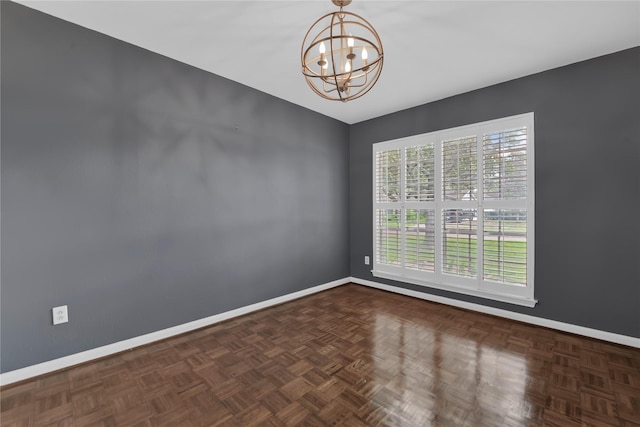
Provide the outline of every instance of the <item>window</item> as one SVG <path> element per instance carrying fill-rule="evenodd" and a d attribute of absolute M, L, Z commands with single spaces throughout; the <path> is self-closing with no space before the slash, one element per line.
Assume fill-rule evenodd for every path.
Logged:
<path fill-rule="evenodd" d="M 534 264 L 534 114 L 522 115 L 374 144 L 373 149 L 374 175 L 374 253 L 373 272 L 374 276 L 458 292 L 531 307 L 535 305 L 533 281 Z"/>

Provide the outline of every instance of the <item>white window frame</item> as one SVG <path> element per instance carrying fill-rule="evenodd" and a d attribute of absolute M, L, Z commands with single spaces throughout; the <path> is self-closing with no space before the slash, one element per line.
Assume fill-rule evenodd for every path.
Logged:
<path fill-rule="evenodd" d="M 534 260 L 535 248 L 534 235 L 535 215 L 534 112 L 398 139 L 376 143 L 372 146 L 373 176 L 373 276 L 439 289 L 530 307 L 534 307 L 537 301 L 534 297 Z M 377 223 L 376 212 L 381 209 L 399 209 L 403 213 L 408 209 L 435 209 L 435 272 L 421 271 L 404 267 L 404 246 L 401 254 L 402 264 L 397 266 L 378 262 L 377 233 Z M 526 285 L 520 286 L 483 280 L 483 227 L 484 209 L 526 209 L 527 220 L 526 229 Z M 526 127 L 527 137 L 527 148 L 526 157 L 527 167 L 526 190 L 527 200 L 484 200 L 483 171 L 483 135 L 521 127 Z M 477 277 L 471 278 L 452 276 L 442 272 L 442 209 L 470 209 L 477 209 Z M 445 201 L 442 192 L 442 142 L 450 139 L 466 137 L 476 135 L 477 153 L 477 200 L 470 203 L 466 201 Z M 425 144 L 434 144 L 435 188 L 435 196 L 433 201 L 405 201 L 405 148 Z M 400 165 L 401 199 L 397 202 L 378 202 L 377 197 L 376 172 L 376 153 L 400 149 L 401 160 Z M 400 232 L 404 241 L 405 216 L 401 215 Z"/>

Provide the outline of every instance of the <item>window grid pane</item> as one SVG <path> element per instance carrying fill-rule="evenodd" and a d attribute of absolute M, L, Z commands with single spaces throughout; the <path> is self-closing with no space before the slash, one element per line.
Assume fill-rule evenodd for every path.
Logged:
<path fill-rule="evenodd" d="M 443 289 L 528 306 L 535 306 L 533 256 L 534 226 L 532 214 L 534 210 L 534 113 L 520 115 L 373 144 L 374 187 L 373 192 L 374 237 L 373 276 Z"/>
<path fill-rule="evenodd" d="M 444 209 L 442 213 L 443 232 L 442 237 L 443 273 L 463 277 L 468 277 L 472 278 L 477 277 L 477 221 L 474 209 Z"/>
<path fill-rule="evenodd" d="M 419 146 L 409 147 L 405 150 L 406 166 L 405 177 L 406 201 L 433 201 L 435 196 L 434 191 L 434 172 L 435 168 L 434 159 L 434 144 L 427 144 Z"/>
<path fill-rule="evenodd" d="M 421 271 L 435 272 L 435 210 L 431 209 L 409 209 L 406 211 L 405 224 L 405 267 Z"/>
<path fill-rule="evenodd" d="M 477 139 L 475 135 L 469 137 L 447 140 L 442 142 L 442 165 L 443 183 L 442 181 L 443 200 L 448 201 L 475 200 L 477 192 Z"/>
<path fill-rule="evenodd" d="M 400 230 L 401 210 L 397 209 L 379 209 L 376 213 L 376 229 L 377 233 L 376 238 L 376 262 L 382 264 L 398 266 L 402 264 L 401 256 L 402 252 L 401 245 L 401 235 Z"/>
<path fill-rule="evenodd" d="M 483 279 L 508 284 L 526 286 L 527 280 L 527 258 L 526 231 L 527 213 L 525 209 L 495 209 L 485 209 L 483 225 L 484 229 L 483 242 L 484 255 L 483 260 Z"/>
<path fill-rule="evenodd" d="M 527 130 L 525 126 L 517 129 L 492 133 L 483 135 L 484 200 L 526 199 L 527 179 Z"/>
<path fill-rule="evenodd" d="M 376 153 L 376 186 L 377 202 L 395 202 L 400 200 L 400 188 L 401 180 L 400 173 L 401 162 L 400 149 L 385 151 Z"/>

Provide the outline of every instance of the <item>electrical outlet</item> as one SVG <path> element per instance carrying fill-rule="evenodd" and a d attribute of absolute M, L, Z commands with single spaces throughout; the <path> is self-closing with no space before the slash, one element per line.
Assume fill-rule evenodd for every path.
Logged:
<path fill-rule="evenodd" d="M 59 324 L 68 322 L 68 309 L 67 305 L 63 305 L 63 306 L 54 307 L 52 310 L 53 320 L 53 325 L 57 325 Z"/>
<path fill-rule="evenodd" d="M 370 258 L 369 256 L 365 256 L 364 259 L 364 261 L 365 265 L 369 265 L 370 263 Z"/>

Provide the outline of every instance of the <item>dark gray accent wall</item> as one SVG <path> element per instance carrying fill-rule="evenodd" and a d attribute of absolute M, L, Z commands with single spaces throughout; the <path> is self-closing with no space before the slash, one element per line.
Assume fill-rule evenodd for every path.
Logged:
<path fill-rule="evenodd" d="M 351 269 L 352 276 L 428 293 L 640 338 L 640 90 L 640 48 L 634 48 L 445 99 L 350 126 L 350 191 Z M 528 112 L 535 112 L 536 209 L 535 272 L 535 295 L 540 303 L 531 309 L 373 277 L 363 261 L 364 255 L 372 255 L 372 143 L 504 117 Z"/>
<path fill-rule="evenodd" d="M 348 125 L 225 79 L 16 4 L 1 1 L 2 171 L 1 369 L 2 373 L 188 322 L 349 276 L 348 187 Z M 52 327 L 51 307 L 68 304 L 70 323 Z"/>

